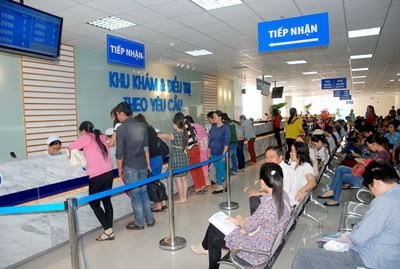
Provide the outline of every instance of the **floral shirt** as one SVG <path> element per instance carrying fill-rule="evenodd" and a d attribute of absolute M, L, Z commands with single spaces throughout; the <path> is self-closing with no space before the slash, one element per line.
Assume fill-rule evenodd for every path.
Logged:
<path fill-rule="evenodd" d="M 268 251 L 272 246 L 275 237 L 286 225 L 290 217 L 290 204 L 288 195 L 284 191 L 284 200 L 285 202 L 284 211 L 280 219 L 278 219 L 275 203 L 272 196 L 268 194 L 261 197 L 261 202 L 255 213 L 246 219 L 246 223 L 243 229 L 246 231 L 246 234 L 240 234 L 240 228 L 238 228 L 225 237 L 226 245 L 229 249 L 232 249 L 240 247 L 263 251 Z M 256 266 L 266 261 L 266 256 L 262 255 L 240 252 L 238 256 L 252 265 Z"/>

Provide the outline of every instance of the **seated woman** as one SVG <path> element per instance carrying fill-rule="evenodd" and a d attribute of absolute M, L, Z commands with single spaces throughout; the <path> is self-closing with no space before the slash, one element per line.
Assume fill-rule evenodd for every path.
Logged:
<path fill-rule="evenodd" d="M 46 153 L 51 156 L 60 155 L 61 153 L 61 148 L 62 144 L 60 139 L 58 135 L 50 135 L 46 141 L 46 143 L 48 146 Z"/>
<path fill-rule="evenodd" d="M 305 143 L 301 142 L 295 142 L 292 146 L 290 154 L 291 163 L 290 165 L 295 172 L 297 180 L 296 185 L 292 188 L 297 190 L 297 195 L 296 193 L 295 199 L 299 202 L 306 196 L 307 192 L 311 191 L 316 185 L 316 181 L 314 175 L 313 164 L 310 158 L 309 148 Z"/>
<path fill-rule="evenodd" d="M 314 176 L 318 176 L 319 172 L 318 162 L 317 157 L 317 148 L 314 147 L 313 143 L 309 143 L 308 137 L 303 134 L 301 135 L 300 135 L 294 140 L 297 142 L 302 142 L 308 145 L 310 158 L 313 164 L 314 174 Z M 293 161 L 289 160 L 289 164 L 290 163 Z"/>
<path fill-rule="evenodd" d="M 338 206 L 342 189 L 345 182 L 353 186 L 361 186 L 361 182 L 362 176 L 356 176 L 352 175 L 352 168 L 340 165 L 336 168 L 334 177 L 328 191 L 317 197 L 323 199 L 333 199 L 329 201 L 324 203 L 324 205 L 329 206 Z M 383 138 L 377 134 L 373 134 L 366 139 L 366 144 L 370 150 L 377 153 L 373 158 L 367 160 L 381 160 L 385 162 L 390 162 L 390 155 L 383 145 Z M 360 158 L 356 158 L 357 163 L 362 163 L 360 164 L 366 165 L 367 159 Z"/>
<path fill-rule="evenodd" d="M 330 157 L 329 154 L 329 145 L 324 135 L 314 135 L 310 138 L 316 150 L 316 157 L 318 165 L 318 170 L 319 170 L 328 162 Z"/>
<path fill-rule="evenodd" d="M 264 251 L 268 250 L 272 247 L 272 243 L 277 233 L 283 229 L 290 217 L 290 208 L 288 195 L 283 190 L 283 173 L 281 168 L 278 164 L 272 163 L 266 163 L 261 166 L 260 173 L 260 189 L 268 194 L 261 197 L 261 203 L 257 210 L 249 218 L 244 218 L 239 215 L 234 218 L 228 218 L 228 220 L 233 222 L 239 227 L 226 236 L 214 226 L 210 224 L 203 240 L 201 244 L 191 246 L 193 253 L 200 255 L 209 255 L 209 269 L 219 268 L 218 262 L 221 258 L 221 248 L 227 248 L 232 249 L 240 247 Z M 247 253 L 238 253 L 239 257 L 252 265 L 256 266 L 266 261 L 266 256 Z"/>

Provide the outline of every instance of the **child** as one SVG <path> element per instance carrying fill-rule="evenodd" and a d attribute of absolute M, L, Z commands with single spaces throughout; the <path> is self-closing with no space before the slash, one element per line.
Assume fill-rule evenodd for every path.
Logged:
<path fill-rule="evenodd" d="M 320 170 L 323 165 L 327 163 L 329 160 L 329 149 L 328 151 L 329 145 L 324 135 L 314 135 L 311 137 L 311 141 L 312 141 L 314 146 L 316 149 L 316 157 L 318 161 L 318 170 Z"/>

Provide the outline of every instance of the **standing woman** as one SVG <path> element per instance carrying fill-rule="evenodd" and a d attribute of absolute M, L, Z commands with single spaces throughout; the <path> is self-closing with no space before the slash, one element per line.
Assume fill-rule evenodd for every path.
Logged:
<path fill-rule="evenodd" d="M 68 150 L 76 149 L 83 150 L 87 160 L 87 165 L 86 170 L 89 176 L 89 195 L 111 189 L 112 187 L 114 175 L 112 170 L 113 168 L 105 136 L 97 129 L 95 129 L 93 124 L 89 121 L 85 121 L 80 124 L 79 129 L 81 136 L 67 147 Z M 97 241 L 114 240 L 113 225 L 113 208 L 110 196 L 108 196 L 101 199 L 90 202 L 90 206 L 104 229 L 103 233 L 96 238 Z M 104 211 L 100 205 L 101 201 L 103 203 Z"/>
<path fill-rule="evenodd" d="M 155 130 L 147 121 L 144 115 L 140 114 L 134 117 L 137 121 L 142 123 L 146 127 L 148 136 L 149 159 L 151 170 L 151 174 L 154 176 L 161 174 L 162 170 L 163 160 L 159 146 L 159 139 Z M 152 208 L 152 212 L 160 212 L 167 208 L 167 200 L 168 198 L 164 184 L 159 180 L 147 184 L 147 189 L 149 196 L 150 200 L 154 203 L 154 207 Z"/>
<path fill-rule="evenodd" d="M 209 141 L 207 132 L 205 128 L 201 125 L 197 123 L 195 123 L 192 117 L 188 115 L 186 116 L 185 117 L 186 121 L 192 125 L 195 130 L 197 134 L 197 143 L 199 147 L 200 151 L 200 162 L 202 162 L 208 160 L 208 145 Z M 208 165 L 205 165 L 201 167 L 201 168 L 203 172 L 204 178 L 206 185 L 211 185 L 211 183 L 209 179 L 209 169 Z"/>
<path fill-rule="evenodd" d="M 288 161 L 292 146 L 295 141 L 296 137 L 303 133 L 304 131 L 302 127 L 302 121 L 301 119 L 297 117 L 297 112 L 296 108 L 290 108 L 289 112 L 290 116 L 287 122 L 286 123 L 286 146 L 287 144 L 286 161 L 287 159 Z"/>
<path fill-rule="evenodd" d="M 230 141 L 230 130 L 228 126 L 223 123 L 222 116 L 223 113 L 219 110 L 216 110 L 213 114 L 214 125 L 210 128 L 209 151 L 209 157 L 216 157 L 227 152 L 229 147 Z M 226 169 L 225 162 L 221 159 L 213 163 L 216 169 L 217 187 L 212 193 L 217 194 L 222 193 L 224 189 L 222 185 L 224 179 L 226 179 Z"/>
<path fill-rule="evenodd" d="M 191 123 L 187 121 L 186 117 L 182 113 L 178 112 L 179 116 L 184 117 L 184 123 L 188 138 L 188 147 L 187 145 L 189 156 L 189 165 L 195 164 L 200 162 L 200 148 L 197 141 L 197 133 Z M 206 185 L 204 176 L 203 171 L 201 167 L 199 167 L 189 170 L 189 171 L 193 180 L 195 190 L 194 194 L 205 194 L 206 190 L 205 189 Z"/>
<path fill-rule="evenodd" d="M 244 132 L 242 127 L 240 123 L 235 120 L 232 120 L 232 121 L 235 125 L 238 146 L 237 147 L 237 151 L 238 167 L 238 171 L 244 171 L 245 167 L 245 159 L 243 150 L 244 146 L 245 137 L 244 136 Z"/>
<path fill-rule="evenodd" d="M 159 133 L 158 136 L 161 139 L 171 140 L 171 146 L 172 144 L 170 158 L 170 163 L 172 170 L 184 167 L 189 165 L 189 157 L 187 151 L 188 140 L 188 136 L 185 128 L 184 119 L 182 113 L 177 113 L 173 119 L 173 126 L 174 132 L 171 134 L 167 134 Z M 179 199 L 174 202 L 176 203 L 187 203 L 187 176 L 188 172 L 186 171 L 175 174 L 178 192 Z"/>
<path fill-rule="evenodd" d="M 273 127 L 274 133 L 277 143 L 278 147 L 282 147 L 281 136 L 280 137 L 281 125 L 282 118 L 281 116 L 278 109 L 274 109 L 272 113 L 273 117 Z"/>
<path fill-rule="evenodd" d="M 371 124 L 372 127 L 375 127 L 375 123 L 376 119 L 374 108 L 372 105 L 368 105 L 367 107 L 366 116 L 366 122 L 370 124 Z"/>

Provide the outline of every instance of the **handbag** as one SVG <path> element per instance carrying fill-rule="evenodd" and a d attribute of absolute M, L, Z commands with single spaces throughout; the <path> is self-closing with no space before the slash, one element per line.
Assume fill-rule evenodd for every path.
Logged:
<path fill-rule="evenodd" d="M 86 167 L 87 163 L 87 161 L 83 151 L 76 149 L 72 149 L 70 152 L 70 163 L 72 166 L 85 167 Z"/>
<path fill-rule="evenodd" d="M 365 166 L 362 164 L 358 163 L 356 164 L 352 167 L 351 174 L 354 176 L 359 177 L 357 176 L 362 176 L 364 174 L 365 170 Z"/>

